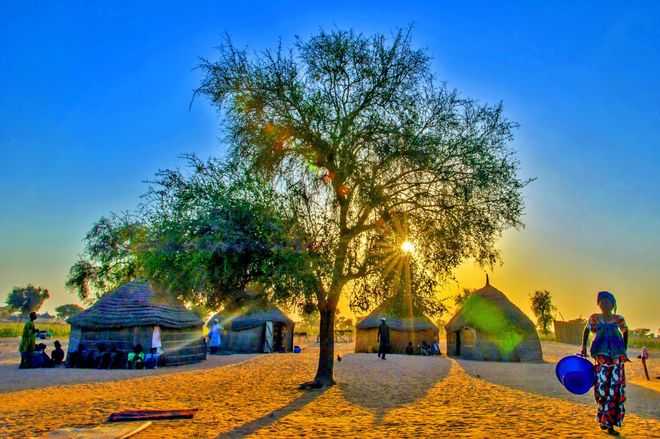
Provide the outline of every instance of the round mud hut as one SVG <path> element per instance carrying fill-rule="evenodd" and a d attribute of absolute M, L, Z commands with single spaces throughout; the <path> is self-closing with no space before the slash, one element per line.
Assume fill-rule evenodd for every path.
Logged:
<path fill-rule="evenodd" d="M 151 348 L 158 348 L 159 355 L 158 364 L 168 366 L 200 362 L 206 358 L 206 347 L 202 333 L 203 322 L 193 313 L 181 306 L 168 303 L 156 297 L 148 282 L 133 281 L 125 284 L 100 298 L 93 306 L 66 320 L 71 326 L 71 333 L 69 343 L 69 352 L 75 351 L 81 342 L 87 349 L 97 349 L 100 343 L 108 349 L 114 345 L 120 352 L 127 353 L 132 351 L 134 346 L 140 344 L 145 352 L 149 352 Z"/>
<path fill-rule="evenodd" d="M 378 345 L 377 336 L 381 318 L 385 316 L 390 332 L 390 353 L 404 353 L 408 343 L 412 342 L 415 352 L 419 353 L 418 345 L 425 341 L 430 344 L 433 340 L 439 341 L 439 328 L 416 307 L 408 302 L 401 293 L 385 301 L 357 324 L 355 347 L 355 352 L 371 353 L 378 352 Z"/>
<path fill-rule="evenodd" d="M 221 340 L 221 351 L 237 353 L 258 353 L 293 352 L 294 322 L 277 307 L 269 303 L 253 304 L 242 308 L 227 309 L 213 316 L 207 324 L 209 328 L 212 324 L 214 319 L 217 319 L 223 328 Z"/>
<path fill-rule="evenodd" d="M 468 297 L 462 307 L 445 326 L 447 337 L 447 351 L 448 355 L 470 360 L 481 360 L 521 362 L 543 361 L 542 352 L 539 338 L 534 323 L 499 290 L 490 285 L 487 277 L 485 286 Z"/>

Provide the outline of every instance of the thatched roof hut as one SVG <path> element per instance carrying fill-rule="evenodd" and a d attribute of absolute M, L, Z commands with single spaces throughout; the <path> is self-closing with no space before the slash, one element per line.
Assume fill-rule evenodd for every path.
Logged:
<path fill-rule="evenodd" d="M 72 326 L 69 350 L 76 349 L 80 342 L 88 348 L 94 348 L 102 343 L 107 347 L 114 345 L 121 351 L 130 352 L 136 344 L 141 344 L 147 353 L 153 346 L 162 351 L 158 362 L 164 365 L 174 365 L 198 362 L 206 358 L 202 329 L 203 321 L 190 311 L 179 305 L 173 304 L 158 298 L 154 293 L 149 282 L 134 281 L 125 284 L 100 298 L 93 306 L 66 320 Z"/>
<path fill-rule="evenodd" d="M 490 285 L 487 277 L 486 285 L 468 298 L 460 309 L 445 326 L 447 334 L 447 351 L 449 355 L 475 360 L 514 361 L 543 361 L 540 342 L 534 323 L 500 291 Z"/>
<path fill-rule="evenodd" d="M 355 352 L 378 352 L 377 334 L 381 319 L 384 316 L 390 329 L 390 353 L 404 353 L 407 345 L 411 341 L 416 351 L 418 346 L 423 340 L 430 344 L 433 340 L 438 341 L 439 331 L 436 325 L 417 307 L 406 300 L 403 294 L 398 294 L 385 301 L 357 324 Z"/>
<path fill-rule="evenodd" d="M 295 323 L 276 306 L 265 301 L 256 301 L 245 307 L 233 309 L 227 309 L 213 316 L 206 325 L 210 327 L 214 319 L 218 319 L 223 329 L 221 350 L 226 351 L 246 353 L 279 352 L 281 347 L 286 352 L 291 352 L 293 348 L 293 337 Z"/>

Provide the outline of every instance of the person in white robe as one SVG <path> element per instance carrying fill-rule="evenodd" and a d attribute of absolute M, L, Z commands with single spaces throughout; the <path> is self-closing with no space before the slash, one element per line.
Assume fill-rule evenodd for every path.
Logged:
<path fill-rule="evenodd" d="M 223 329 L 219 323 L 218 319 L 214 319 L 212 325 L 209 330 L 209 335 L 208 333 L 209 340 L 210 354 L 217 354 L 221 346 L 221 333 Z"/>

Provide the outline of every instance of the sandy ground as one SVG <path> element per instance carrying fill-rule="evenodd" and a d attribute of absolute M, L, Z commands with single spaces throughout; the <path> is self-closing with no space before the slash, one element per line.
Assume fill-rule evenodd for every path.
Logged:
<path fill-rule="evenodd" d="M 111 412 L 132 409 L 200 408 L 193 420 L 158 421 L 135 438 L 258 437 L 565 437 L 584 438 L 605 437 L 595 426 L 595 409 L 590 394 L 577 397 L 566 392 L 556 381 L 553 362 L 533 364 L 458 361 L 444 357 L 427 357 L 392 355 L 384 362 L 372 354 L 352 354 L 352 344 L 337 345 L 343 360 L 335 363 L 336 386 L 324 391 L 299 391 L 296 386 L 314 375 L 318 350 L 310 346 L 301 353 L 246 356 L 231 364 L 222 364 L 228 357 L 215 357 L 191 370 L 180 368 L 160 369 L 150 376 L 116 377 L 116 381 L 57 386 L 38 390 L 6 391 L 3 383 L 27 380 L 26 372 L 66 373 L 66 368 L 47 371 L 19 371 L 15 365 L 1 371 L 14 377 L 0 383 L 0 437 L 31 437 L 59 427 L 103 424 Z M 621 436 L 633 438 L 660 437 L 660 392 L 636 385 L 636 358 L 628 369 L 633 383 L 629 385 L 627 411 Z M 544 342 L 547 359 L 551 361 L 573 351 L 576 347 Z M 89 371 L 100 376 L 108 371 Z"/>
<path fill-rule="evenodd" d="M 17 369 L 20 363 L 20 355 L 17 351 L 18 342 L 13 339 L 0 339 L 0 393 L 29 389 L 41 389 L 45 387 L 85 383 L 112 381 L 151 376 L 157 376 L 196 370 L 203 370 L 240 362 L 255 356 L 246 354 L 228 355 L 215 355 L 207 357 L 207 361 L 196 364 L 186 365 L 175 367 L 163 367 L 153 370 L 109 370 L 81 369 L 67 369 L 63 367 L 59 367 L 48 369 L 31 369 L 21 370 Z M 52 343 L 51 339 L 45 342 L 49 347 L 46 352 L 50 354 Z M 63 347 L 66 353 L 67 346 L 64 342 Z"/>

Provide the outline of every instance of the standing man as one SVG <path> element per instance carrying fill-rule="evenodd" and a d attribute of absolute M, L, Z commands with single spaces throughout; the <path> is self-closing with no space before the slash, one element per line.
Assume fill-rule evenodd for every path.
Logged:
<path fill-rule="evenodd" d="M 34 322 L 37 318 L 37 313 L 32 311 L 29 315 L 29 321 L 26 322 L 23 329 L 21 341 L 19 346 L 19 350 L 21 354 L 21 362 L 19 367 L 20 369 L 29 368 L 31 364 L 33 350 L 35 346 L 36 337 L 35 334 L 39 331 L 34 327 Z"/>
<path fill-rule="evenodd" d="M 386 318 L 382 316 L 381 321 L 378 330 L 377 341 L 379 341 L 379 346 L 378 357 L 385 360 L 386 353 L 389 346 L 390 336 L 389 331 L 389 327 L 386 323 Z"/>

